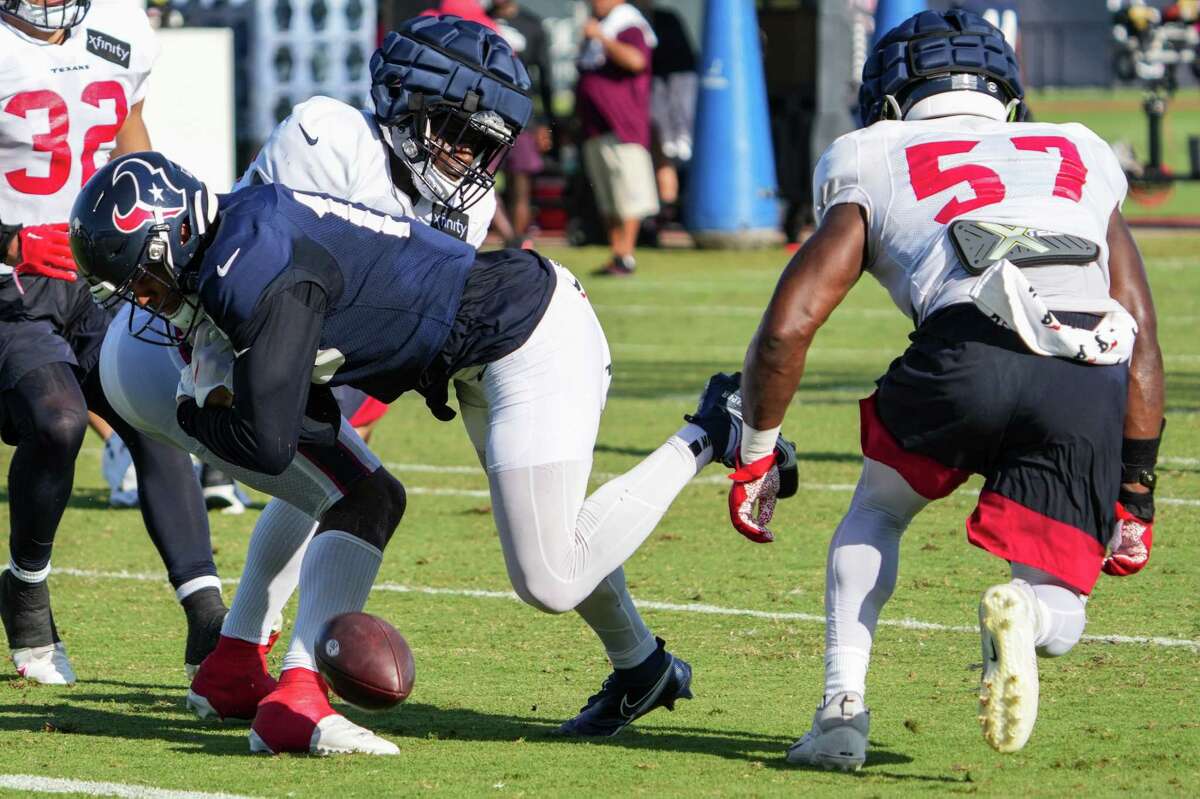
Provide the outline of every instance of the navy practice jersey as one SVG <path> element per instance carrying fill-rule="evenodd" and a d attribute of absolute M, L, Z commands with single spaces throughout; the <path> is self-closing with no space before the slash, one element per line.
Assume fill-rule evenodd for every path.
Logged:
<path fill-rule="evenodd" d="M 267 474 L 280 474 L 292 460 L 297 446 L 335 446 L 340 415 L 327 386 L 349 384 L 387 402 L 423 384 L 428 369 L 440 355 L 454 326 L 476 253 L 472 247 L 426 226 L 318 194 L 296 192 L 277 184 L 249 187 L 220 198 L 217 227 L 200 260 L 197 276 L 199 301 L 208 317 L 229 337 L 235 352 L 232 408 L 198 408 L 193 400 L 181 401 L 176 415 L 181 428 L 226 461 Z"/>
<path fill-rule="evenodd" d="M 205 251 L 199 270 L 199 297 L 206 314 L 227 334 L 238 354 L 253 346 L 259 327 L 256 312 L 267 294 L 282 291 L 299 282 L 313 282 L 323 289 L 327 297 L 317 359 L 324 371 L 319 380 L 333 385 L 350 384 L 387 403 L 419 385 L 421 375 L 441 349 L 455 319 L 467 275 L 477 256 L 473 247 L 415 221 L 393 217 L 338 199 L 272 184 L 250 187 L 219 198 L 220 220 L 215 239 Z"/>

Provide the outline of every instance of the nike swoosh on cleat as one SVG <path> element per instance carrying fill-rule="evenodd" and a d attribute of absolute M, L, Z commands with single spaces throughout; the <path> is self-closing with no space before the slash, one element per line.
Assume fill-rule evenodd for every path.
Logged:
<path fill-rule="evenodd" d="M 630 721 L 634 720 L 645 707 L 657 699 L 674 669 L 673 659 L 662 676 L 647 692 L 642 699 L 631 705 L 628 701 L 628 694 L 623 696 L 619 707 L 619 711 L 622 717 Z"/>
<path fill-rule="evenodd" d="M 299 122 L 297 125 L 305 139 L 310 146 L 317 146 L 320 137 L 311 137 Z"/>

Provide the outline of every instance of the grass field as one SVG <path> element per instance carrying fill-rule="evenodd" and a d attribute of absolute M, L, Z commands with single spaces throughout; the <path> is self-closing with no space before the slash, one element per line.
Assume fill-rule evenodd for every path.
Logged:
<path fill-rule="evenodd" d="M 54 553 L 56 618 L 81 678 L 72 689 L 32 686 L 7 673 L 0 677 L 0 775 L 32 775 L 256 796 L 375 796 L 426 793 L 459 796 L 672 796 L 757 795 L 877 796 L 955 794 L 1050 796 L 1185 795 L 1200 781 L 1200 459 L 1200 349 L 1193 334 L 1200 316 L 1200 237 L 1147 232 L 1140 236 L 1156 289 L 1169 379 L 1169 419 L 1160 476 L 1159 532 L 1151 566 L 1134 579 L 1101 579 L 1089 608 L 1091 636 L 1124 636 L 1115 643 L 1089 638 L 1062 660 L 1043 662 L 1043 703 L 1038 727 L 1024 752 L 1002 757 L 984 745 L 974 718 L 980 656 L 974 622 L 979 593 L 1007 576 L 1007 566 L 966 543 L 962 523 L 972 507 L 971 491 L 963 491 L 918 516 L 905 539 L 899 586 L 878 636 L 868 695 L 874 716 L 868 764 L 858 776 L 788 768 L 782 752 L 808 725 L 821 689 L 823 564 L 827 542 L 849 499 L 860 461 L 856 401 L 904 344 L 908 325 L 873 282 L 865 279 L 820 335 L 787 425 L 801 447 L 803 492 L 778 510 L 775 545 L 753 546 L 727 528 L 721 470 L 709 469 L 683 495 L 626 570 L 650 626 L 695 667 L 695 700 L 653 715 L 619 738 L 597 743 L 564 742 L 547 733 L 576 710 L 609 671 L 597 642 L 576 616 L 544 616 L 511 598 L 482 478 L 459 423 L 439 424 L 415 401 L 400 401 L 379 429 L 375 448 L 410 488 L 409 512 L 390 547 L 368 609 L 396 623 L 415 649 L 418 677 L 412 699 L 392 713 L 350 716 L 399 743 L 403 755 L 392 759 L 248 756 L 245 728 L 202 723 L 185 712 L 181 618 L 136 512 L 105 509 L 97 441 L 90 437 Z M 636 280 L 585 282 L 613 345 L 614 381 L 596 452 L 597 476 L 626 470 L 674 430 L 710 372 L 736 367 L 786 255 L 645 252 Z M 227 578 L 238 576 L 255 512 L 238 517 L 210 515 L 219 566 Z M 604 257 L 594 249 L 551 252 L 582 275 Z"/>

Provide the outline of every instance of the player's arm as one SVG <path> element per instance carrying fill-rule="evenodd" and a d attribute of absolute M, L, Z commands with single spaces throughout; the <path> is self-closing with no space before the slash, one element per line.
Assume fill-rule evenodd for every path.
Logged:
<path fill-rule="evenodd" d="M 111 158 L 134 152 L 150 151 L 152 147 L 142 114 L 144 100 L 133 105 L 115 138 L 115 147 Z"/>
<path fill-rule="evenodd" d="M 1112 552 L 1104 563 L 1105 572 L 1119 576 L 1134 573 L 1142 568 L 1148 560 L 1152 537 L 1151 524 L 1154 518 L 1153 477 L 1164 420 L 1164 372 L 1162 355 L 1157 336 L 1157 321 L 1151 292 L 1144 265 L 1136 244 L 1119 210 L 1114 210 L 1110 218 L 1107 236 L 1109 250 L 1110 294 L 1128 310 L 1139 324 L 1129 368 L 1129 380 L 1122 450 L 1122 485 L 1118 502 L 1119 536 L 1112 544 Z"/>
<path fill-rule="evenodd" d="M 241 348 L 233 369 L 233 397 L 231 407 L 198 407 L 193 399 L 185 399 L 176 410 L 181 428 L 223 459 L 260 473 L 281 474 L 293 460 L 305 425 L 304 415 L 309 396 L 311 377 L 326 305 L 326 293 L 313 282 L 301 282 L 268 296 L 257 309 L 249 329 L 233 336 L 235 347 Z"/>
<path fill-rule="evenodd" d="M 866 262 L 867 225 L 866 210 L 853 202 L 834 205 L 824 216 L 818 228 L 787 266 L 745 356 L 741 386 L 744 416 L 741 445 L 729 495 L 730 520 L 736 530 L 751 541 L 767 544 L 774 536 L 766 526 L 772 517 L 778 482 L 775 460 L 775 442 L 788 406 L 802 377 L 807 355 L 815 334 L 857 281 Z"/>
<path fill-rule="evenodd" d="M 786 267 L 746 354 L 741 385 L 744 419 L 747 426 L 759 431 L 778 430 L 803 374 L 807 354 L 816 333 L 860 277 L 866 258 L 867 224 L 865 210 L 856 204 L 846 203 L 830 208 L 816 231 L 805 243 Z M 774 447 L 773 435 L 768 450 Z"/>

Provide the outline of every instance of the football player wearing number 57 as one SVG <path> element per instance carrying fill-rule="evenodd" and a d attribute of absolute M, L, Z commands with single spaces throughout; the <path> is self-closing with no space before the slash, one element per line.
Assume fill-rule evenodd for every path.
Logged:
<path fill-rule="evenodd" d="M 880 282 L 916 328 L 911 344 L 880 379 L 875 393 L 860 404 L 864 467 L 849 509 L 833 536 L 827 560 L 825 686 L 812 729 L 787 751 L 790 762 L 856 770 L 866 758 L 869 715 L 863 700 L 873 635 L 883 605 L 895 589 L 901 536 L 922 507 L 955 491 L 973 472 L 986 478 L 977 506 L 966 523 L 968 541 L 1011 563 L 1011 580 L 986 589 L 979 607 L 983 662 L 978 714 L 986 742 L 1003 753 L 1019 750 L 1031 735 L 1038 709 L 1038 656 L 1062 656 L 1081 638 L 1086 601 L 1101 571 L 1122 576 L 1139 570 L 1149 557 L 1155 463 L 1163 421 L 1163 374 L 1152 299 L 1140 255 L 1120 212 L 1127 182 L 1109 147 L 1084 125 L 1023 123 L 1023 96 L 1015 56 L 1000 31 L 972 12 L 921 12 L 887 33 L 866 60 L 859 102 L 863 128 L 837 139 L 820 159 L 814 178 L 818 229 L 786 268 L 746 355 L 742 385 L 744 426 L 730 506 L 735 527 L 752 539 L 768 538 L 746 497 L 771 502 L 760 475 L 769 474 L 772 441 L 800 380 L 813 336 L 865 271 Z"/>
<path fill-rule="evenodd" d="M 138 471 L 142 514 L 189 620 L 189 636 L 185 662 L 196 666 L 216 643 L 223 612 L 204 507 L 187 455 L 135 432 L 112 409 L 104 396 L 96 368 L 109 314 L 92 301 L 86 282 L 77 280 L 67 238 L 67 218 L 78 191 L 111 156 L 150 147 L 141 111 L 158 45 L 142 7 L 129 0 L 0 0 L 0 263 L 0 437 L 15 447 L 8 479 L 10 520 L 9 565 L 0 576 L 0 612 L 14 663 L 24 678 L 42 683 L 74 683 L 75 675 L 52 618 L 48 582 L 52 544 L 72 489 L 75 462 L 91 410 L 111 424 L 127 445 Z"/>

